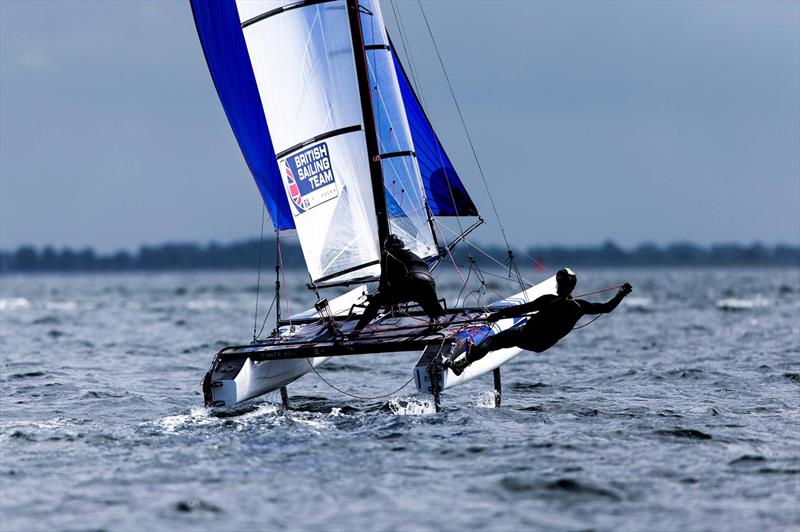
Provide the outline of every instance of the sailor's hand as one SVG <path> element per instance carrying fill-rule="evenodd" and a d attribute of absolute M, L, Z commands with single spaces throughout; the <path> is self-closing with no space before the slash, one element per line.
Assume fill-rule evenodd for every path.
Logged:
<path fill-rule="evenodd" d="M 631 284 L 627 282 L 620 286 L 619 292 L 622 296 L 626 296 L 632 292 L 633 288 Z"/>

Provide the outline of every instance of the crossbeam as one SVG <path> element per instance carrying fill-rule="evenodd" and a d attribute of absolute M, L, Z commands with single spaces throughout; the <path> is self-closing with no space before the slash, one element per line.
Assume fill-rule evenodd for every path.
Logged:
<path fill-rule="evenodd" d="M 282 319 L 277 322 L 278 326 L 295 325 L 300 325 L 320 322 L 320 316 L 313 316 L 315 317 L 296 319 Z M 444 315 L 453 315 L 475 313 L 483 313 L 486 309 L 482 307 L 458 307 L 460 308 L 444 309 Z M 428 316 L 421 310 L 408 310 L 403 312 L 403 315 L 417 317 Z M 343 315 L 332 317 L 337 322 L 344 322 L 355 319 L 351 316 Z M 449 325 L 449 322 L 443 322 L 439 325 Z"/>
<path fill-rule="evenodd" d="M 247 357 L 254 361 L 278 360 L 375 354 L 394 352 L 419 351 L 434 343 L 441 343 L 442 339 L 440 335 L 430 335 L 413 339 L 406 336 L 401 339 L 394 339 L 350 342 L 328 341 L 313 343 L 307 345 L 265 346 L 229 346 L 222 349 L 217 356 L 222 359 Z"/>

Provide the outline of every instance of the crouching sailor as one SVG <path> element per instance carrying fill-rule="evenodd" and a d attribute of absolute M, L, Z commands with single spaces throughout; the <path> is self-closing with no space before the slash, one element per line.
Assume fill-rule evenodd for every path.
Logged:
<path fill-rule="evenodd" d="M 565 268 L 557 272 L 557 295 L 546 294 L 531 302 L 503 309 L 488 316 L 488 321 L 496 321 L 500 319 L 520 316 L 527 313 L 536 311 L 522 327 L 514 327 L 488 337 L 478 345 L 471 345 L 466 354 L 454 360 L 446 359 L 443 365 L 459 375 L 472 363 L 483 358 L 488 352 L 504 348 L 515 347 L 536 352 L 542 352 L 550 348 L 571 331 L 582 316 L 608 313 L 614 310 L 626 295 L 632 291 L 632 286 L 628 283 L 623 284 L 616 295 L 605 303 L 592 303 L 584 300 L 572 298 L 572 292 L 576 285 L 577 277 L 571 269 Z"/>
<path fill-rule="evenodd" d="M 417 302 L 432 321 L 445 314 L 443 309 L 437 298 L 435 282 L 423 260 L 411 251 L 405 248 L 403 241 L 397 235 L 389 235 L 385 241 L 384 250 L 381 262 L 382 272 L 377 293 L 372 296 L 362 316 L 351 333 L 355 336 L 369 323 L 376 317 L 381 307 L 388 307 L 401 303 L 413 301 Z"/>

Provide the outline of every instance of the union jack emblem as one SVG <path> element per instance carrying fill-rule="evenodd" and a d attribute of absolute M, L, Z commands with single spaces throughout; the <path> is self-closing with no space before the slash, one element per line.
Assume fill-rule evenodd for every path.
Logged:
<path fill-rule="evenodd" d="M 289 194 L 292 200 L 298 208 L 302 210 L 304 209 L 303 198 L 298 185 L 296 182 L 294 175 L 289 165 L 285 163 L 285 169 L 286 175 Z"/>

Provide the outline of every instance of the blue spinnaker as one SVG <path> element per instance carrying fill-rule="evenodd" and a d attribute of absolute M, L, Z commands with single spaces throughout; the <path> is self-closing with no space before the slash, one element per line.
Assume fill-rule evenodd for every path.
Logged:
<path fill-rule="evenodd" d="M 415 150 L 428 204 L 434 216 L 479 216 L 478 211 L 450 161 L 434 131 L 413 89 L 396 53 L 394 46 L 392 46 L 392 55 Z"/>
<path fill-rule="evenodd" d="M 234 0 L 190 0 L 197 30 L 211 75 L 224 110 L 250 171 L 254 178 L 270 216 L 276 229 L 290 229 L 295 227 L 277 163 L 272 141 L 268 128 Z"/>

